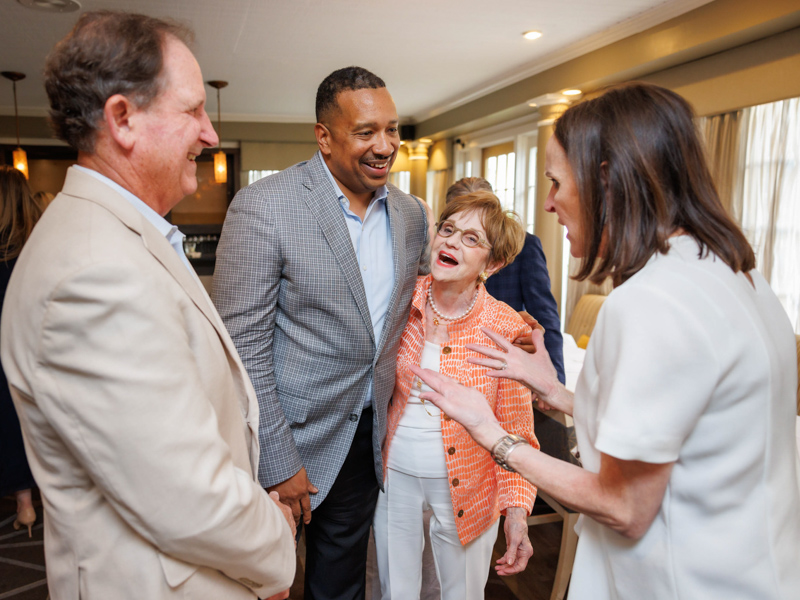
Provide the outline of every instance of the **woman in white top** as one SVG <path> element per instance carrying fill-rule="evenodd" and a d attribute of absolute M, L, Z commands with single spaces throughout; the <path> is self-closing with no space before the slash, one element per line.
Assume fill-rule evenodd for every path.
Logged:
<path fill-rule="evenodd" d="M 654 85 L 628 84 L 571 108 L 560 118 L 547 148 L 546 172 L 553 185 L 545 206 L 567 227 L 572 255 L 584 259 L 577 278 L 598 282 L 610 275 L 616 287 L 601 308 L 574 397 L 558 382 L 539 332 L 533 332 L 537 353 L 529 356 L 492 334 L 501 350 L 485 348 L 476 363 L 499 369 L 493 375 L 522 381 L 547 405 L 574 416 L 583 469 L 556 460 L 507 435 L 474 392 L 434 372 L 416 370 L 436 392 L 423 395 L 465 426 L 477 442 L 559 501 L 585 514 L 579 523 L 580 539 L 570 587 L 570 600 L 715 598 L 760 600 L 800 598 L 800 469 L 794 439 L 794 417 L 797 380 L 795 339 L 786 313 L 755 267 L 752 250 L 719 201 L 693 124 L 691 107 L 679 95 Z"/>

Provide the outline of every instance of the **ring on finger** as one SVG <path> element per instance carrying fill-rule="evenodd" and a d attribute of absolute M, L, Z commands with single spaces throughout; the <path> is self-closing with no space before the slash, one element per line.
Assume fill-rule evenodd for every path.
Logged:
<path fill-rule="evenodd" d="M 500 365 L 499 370 L 506 370 L 508 366 L 507 362 L 504 360 L 501 361 L 501 367 Z"/>

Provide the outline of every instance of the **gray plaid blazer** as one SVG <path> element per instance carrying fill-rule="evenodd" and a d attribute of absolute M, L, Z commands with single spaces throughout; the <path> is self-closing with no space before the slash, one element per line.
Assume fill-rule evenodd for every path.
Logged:
<path fill-rule="evenodd" d="M 349 451 L 370 382 L 374 382 L 373 415 L 373 449 L 376 477 L 383 482 L 381 447 L 385 435 L 387 406 L 394 387 L 397 346 L 409 314 L 410 301 L 427 242 L 427 214 L 420 202 L 390 185 L 387 206 L 392 238 L 395 283 L 380 341 L 375 339 L 363 284 L 356 256 L 337 196 L 318 153 L 311 159 L 239 190 L 229 209 L 218 247 L 212 295 L 255 387 L 260 407 L 260 482 L 265 488 L 288 479 L 304 465 L 319 493 L 311 497 L 313 509 L 326 497 Z"/>

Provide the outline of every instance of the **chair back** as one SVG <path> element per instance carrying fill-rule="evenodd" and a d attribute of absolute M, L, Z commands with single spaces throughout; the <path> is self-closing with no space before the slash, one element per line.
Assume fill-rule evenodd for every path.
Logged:
<path fill-rule="evenodd" d="M 594 294 L 585 294 L 579 300 L 575 306 L 566 329 L 566 333 L 570 334 L 577 341 L 584 335 L 591 336 L 600 309 L 606 298 L 606 296 Z"/>

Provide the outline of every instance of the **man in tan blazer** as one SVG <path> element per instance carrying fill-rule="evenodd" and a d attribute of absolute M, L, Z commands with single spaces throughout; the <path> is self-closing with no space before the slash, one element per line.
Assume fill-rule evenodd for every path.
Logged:
<path fill-rule="evenodd" d="M 195 156 L 218 141 L 204 108 L 205 90 L 199 66 L 184 42 L 186 32 L 174 25 L 139 15 L 87 12 L 48 58 L 45 77 L 56 134 L 79 151 L 78 166 L 70 168 L 64 187 L 30 237 L 11 276 L 2 317 L 2 358 L 24 434 L 27 451 L 45 505 L 45 545 L 49 591 L 53 600 L 86 598 L 133 599 L 248 599 L 286 594 L 294 576 L 295 556 L 288 508 L 285 514 L 256 481 L 258 454 L 258 408 L 253 388 L 219 316 L 182 253 L 182 235 L 162 218 L 181 198 L 197 189 Z"/>

